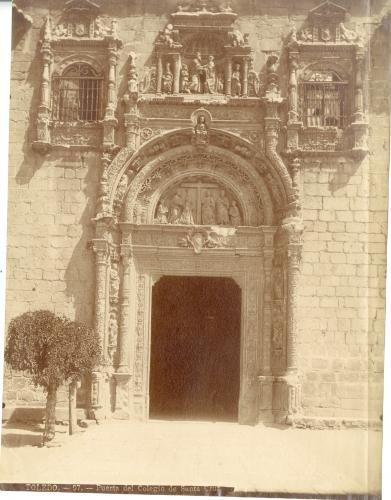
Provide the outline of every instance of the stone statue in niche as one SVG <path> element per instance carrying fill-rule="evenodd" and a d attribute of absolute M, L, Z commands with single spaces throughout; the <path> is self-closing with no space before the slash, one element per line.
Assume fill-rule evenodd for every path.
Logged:
<path fill-rule="evenodd" d="M 188 94 L 191 92 L 190 89 L 190 77 L 189 70 L 187 64 L 182 64 L 180 75 L 181 77 L 181 86 L 180 88 L 182 93 L 184 93 Z"/>
<path fill-rule="evenodd" d="M 279 83 L 279 78 L 277 72 L 278 68 L 279 58 L 276 54 L 273 54 L 268 57 L 266 65 L 267 79 L 267 90 L 272 91 L 277 90 Z"/>
<path fill-rule="evenodd" d="M 248 41 L 249 35 L 247 32 L 244 36 L 239 30 L 234 30 L 229 34 L 231 42 L 231 43 L 233 47 L 242 47 L 246 45 L 248 45 Z"/>
<path fill-rule="evenodd" d="M 108 328 L 108 344 L 111 348 L 112 347 L 117 345 L 118 330 L 118 327 L 116 315 L 115 311 L 112 310 L 110 313 L 110 316 Z"/>
<path fill-rule="evenodd" d="M 215 56 L 211 55 L 208 58 L 208 62 L 206 66 L 206 79 L 205 92 L 208 93 L 215 93 L 216 89 L 216 73 L 215 66 L 214 57 Z"/>
<path fill-rule="evenodd" d="M 194 225 L 194 220 L 192 206 L 191 200 L 188 192 L 185 200 L 184 205 L 180 219 L 180 223 L 182 224 L 189 225 Z"/>
<path fill-rule="evenodd" d="M 207 128 L 205 116 L 201 115 L 199 115 L 197 119 L 197 123 L 194 128 L 193 135 L 194 133 L 193 140 L 194 144 L 197 146 L 206 146 L 208 143 L 208 128 Z"/>
<path fill-rule="evenodd" d="M 120 282 L 118 270 L 118 263 L 114 262 L 113 262 L 111 266 L 110 273 L 110 300 L 115 301 L 119 300 L 118 299 Z"/>
<path fill-rule="evenodd" d="M 241 216 L 236 200 L 233 200 L 230 207 L 229 212 L 230 221 L 231 225 L 235 227 L 241 225 Z"/>
<path fill-rule="evenodd" d="M 158 224 L 167 224 L 169 221 L 168 217 L 169 211 L 169 210 L 164 200 L 161 200 L 158 205 L 156 217 L 154 222 Z"/>
<path fill-rule="evenodd" d="M 228 225 L 230 224 L 229 215 L 229 201 L 224 190 L 221 190 L 219 196 L 216 201 L 216 214 L 217 224 L 222 225 Z"/>
<path fill-rule="evenodd" d="M 128 82 L 128 90 L 130 95 L 133 95 L 138 93 L 138 74 L 136 68 L 135 62 L 136 58 L 136 56 L 133 52 L 129 54 L 129 61 Z"/>
<path fill-rule="evenodd" d="M 202 60 L 201 53 L 197 52 L 195 59 L 193 60 L 192 69 L 192 75 L 190 89 L 192 93 L 204 93 L 205 70 L 202 64 Z"/>
<path fill-rule="evenodd" d="M 202 224 L 205 225 L 211 225 L 216 224 L 215 211 L 215 202 L 210 192 L 206 190 L 204 197 L 202 201 L 202 209 L 201 213 L 202 219 Z"/>
<path fill-rule="evenodd" d="M 162 79 L 162 91 L 165 93 L 172 93 L 173 87 L 173 75 L 171 71 L 171 67 L 169 63 L 167 63 L 165 72 L 164 73 Z"/>
<path fill-rule="evenodd" d="M 179 192 L 177 191 L 171 201 L 170 206 L 169 223 L 174 224 L 180 224 L 181 217 L 182 213 L 183 204 L 183 200 Z"/>
<path fill-rule="evenodd" d="M 259 77 L 257 73 L 254 69 L 254 60 L 252 56 L 249 60 L 248 81 L 248 93 L 249 97 L 255 97 L 259 96 L 259 92 L 260 86 Z"/>
<path fill-rule="evenodd" d="M 156 67 L 152 67 L 150 68 L 146 68 L 143 80 L 143 86 L 142 91 L 145 92 L 156 92 L 157 90 L 157 72 Z"/>
<path fill-rule="evenodd" d="M 235 64 L 231 79 L 231 94 L 234 96 L 240 96 L 242 87 L 241 82 L 241 69 L 240 64 Z"/>

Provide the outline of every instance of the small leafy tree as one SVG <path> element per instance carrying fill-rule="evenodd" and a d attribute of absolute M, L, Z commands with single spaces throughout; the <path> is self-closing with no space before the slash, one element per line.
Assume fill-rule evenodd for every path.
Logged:
<path fill-rule="evenodd" d="M 46 420 L 43 441 L 47 442 L 54 438 L 55 432 L 55 412 L 58 388 L 65 383 L 73 383 L 84 374 L 91 372 L 100 359 L 100 344 L 95 332 L 84 324 L 72 321 L 47 310 L 40 310 L 32 312 L 27 312 L 13 319 L 9 325 L 5 353 L 5 361 L 14 369 L 28 372 L 31 376 L 33 384 L 44 388 L 47 393 L 46 410 Z"/>

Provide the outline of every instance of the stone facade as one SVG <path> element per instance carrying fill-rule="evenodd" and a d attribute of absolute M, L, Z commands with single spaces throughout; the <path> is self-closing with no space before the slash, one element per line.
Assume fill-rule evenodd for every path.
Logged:
<path fill-rule="evenodd" d="M 241 368 L 239 423 L 277 422 L 306 426 L 378 424 L 382 411 L 388 144 L 388 73 L 382 52 L 389 35 L 388 1 L 379 1 L 369 16 L 367 2 L 301 0 L 293 4 L 283 1 L 189 1 L 180 6 L 174 1 L 115 2 L 18 0 L 14 15 L 10 139 L 7 304 L 7 320 L 29 309 L 48 308 L 93 325 L 101 340 L 106 359 L 80 391 L 79 404 L 105 417 L 147 419 L 151 298 L 152 287 L 164 274 L 232 277 L 242 289 Z M 5 400 L 8 406 L 39 406 L 41 397 L 21 374 L 5 373 Z"/>

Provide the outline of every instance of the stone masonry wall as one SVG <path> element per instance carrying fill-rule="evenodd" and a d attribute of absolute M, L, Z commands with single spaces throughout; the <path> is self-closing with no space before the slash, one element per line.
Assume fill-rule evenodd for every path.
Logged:
<path fill-rule="evenodd" d="M 372 22 L 372 47 L 370 91 L 371 154 L 361 162 L 343 157 L 309 157 L 304 159 L 301 177 L 305 227 L 301 282 L 299 292 L 299 357 L 303 374 L 303 399 L 305 415 L 321 417 L 368 418 L 379 419 L 381 411 L 383 351 L 388 133 L 387 72 L 384 62 L 384 44 L 389 39 L 388 24 L 378 25 L 387 5 L 387 0 L 373 2 L 372 18 L 368 19 L 368 1 L 341 1 L 357 24 Z M 27 31 L 14 30 L 10 117 L 7 297 L 7 321 L 24 311 L 45 308 L 91 324 L 93 316 L 94 286 L 94 256 L 87 243 L 93 236 L 92 219 L 97 192 L 99 169 L 99 152 L 73 153 L 65 149 L 57 150 L 44 157 L 32 151 L 42 70 L 38 44 L 49 3 L 53 14 L 63 7 L 63 1 L 19 0 L 18 5 L 33 18 L 33 26 Z M 250 43 L 254 48 L 256 69 L 263 67 L 269 50 L 281 51 L 293 20 L 300 27 L 308 14 L 319 2 L 312 0 L 289 1 L 281 0 L 266 1 L 240 0 L 232 3 L 239 16 L 238 27 L 250 35 Z M 125 45 L 119 61 L 119 97 L 123 94 L 126 84 L 126 60 L 130 49 L 138 53 L 140 68 L 150 58 L 157 33 L 167 23 L 167 13 L 173 11 L 177 1 L 133 1 L 102 2 L 104 14 L 119 19 L 119 34 Z M 6 372 L 4 400 L 11 406 L 38 406 L 42 400 L 42 394 L 34 390 L 22 374 Z M 118 106 L 120 125 L 116 141 L 124 145 L 122 110 Z M 282 91 L 286 95 L 286 66 L 283 58 L 280 69 L 283 85 Z"/>

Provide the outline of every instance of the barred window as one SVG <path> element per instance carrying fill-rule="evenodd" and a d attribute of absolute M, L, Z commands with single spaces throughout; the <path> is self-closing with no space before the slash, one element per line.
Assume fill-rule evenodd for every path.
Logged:
<path fill-rule="evenodd" d="M 336 73 L 329 71 L 314 71 L 304 76 L 304 80 L 300 83 L 300 100 L 302 121 L 306 127 L 331 127 L 344 128 L 347 124 L 347 82 L 342 80 Z"/>
<path fill-rule="evenodd" d="M 102 119 L 103 107 L 103 77 L 98 75 L 92 67 L 86 64 L 73 64 L 67 68 L 65 72 L 60 76 L 55 76 L 53 80 L 52 105 L 53 119 L 62 122 L 71 122 L 80 121 L 93 122 Z"/>

